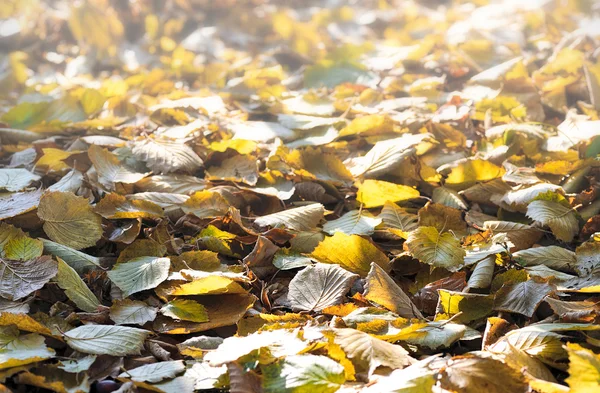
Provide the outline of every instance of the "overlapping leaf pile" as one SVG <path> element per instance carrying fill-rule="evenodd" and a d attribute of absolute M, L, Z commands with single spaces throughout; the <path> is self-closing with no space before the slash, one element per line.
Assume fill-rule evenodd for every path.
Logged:
<path fill-rule="evenodd" d="M 75 392 L 99 391 L 184 393 L 222 389 L 234 392 L 345 392 L 588 393 L 600 390 L 600 214 L 600 79 L 598 13 L 593 1 L 429 1 L 299 2 L 239 1 L 4 1 L 0 12 L 0 390 Z"/>

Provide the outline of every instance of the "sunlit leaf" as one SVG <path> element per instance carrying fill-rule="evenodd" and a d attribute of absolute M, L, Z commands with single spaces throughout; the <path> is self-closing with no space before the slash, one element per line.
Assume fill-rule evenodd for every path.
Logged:
<path fill-rule="evenodd" d="M 324 263 L 337 264 L 351 272 L 359 274 L 363 277 L 367 275 L 370 269 L 371 261 L 377 264 L 385 270 L 389 270 L 389 261 L 386 255 L 374 245 L 366 239 L 357 235 L 347 235 L 341 232 L 336 232 L 333 236 L 327 237 L 319 243 L 310 256 L 320 262 Z"/>

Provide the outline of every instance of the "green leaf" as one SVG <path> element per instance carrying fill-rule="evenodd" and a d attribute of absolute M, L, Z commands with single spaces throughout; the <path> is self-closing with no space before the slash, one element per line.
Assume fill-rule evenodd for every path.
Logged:
<path fill-rule="evenodd" d="M 43 244 L 40 240 L 27 237 L 21 237 L 10 240 L 4 247 L 4 256 L 9 259 L 18 260 L 27 260 L 36 258 L 41 256 L 43 252 Z"/>
<path fill-rule="evenodd" d="M 107 325 L 82 325 L 63 334 L 64 339 L 70 347 L 80 352 L 85 353 L 99 355 L 123 356 L 130 355 L 139 355 L 145 339 L 150 333 L 150 331 L 130 327 Z"/>
<path fill-rule="evenodd" d="M 100 303 L 95 295 L 91 291 L 79 276 L 78 273 L 61 259 L 57 257 L 58 261 L 58 272 L 56 278 L 59 287 L 65 290 L 65 294 L 81 309 L 87 312 L 96 312 Z"/>
<path fill-rule="evenodd" d="M 306 354 L 302 355 L 289 356 L 280 362 L 267 366 L 263 368 L 264 377 L 263 382 L 264 393 L 332 393 L 337 391 L 345 381 L 344 370 L 343 366 L 328 357 Z"/>
<path fill-rule="evenodd" d="M 206 308 L 201 304 L 195 301 L 186 299 L 175 299 L 163 306 L 160 310 L 162 314 L 171 318 L 179 320 L 183 320 L 195 322 L 206 322 L 209 320 Z"/>
<path fill-rule="evenodd" d="M 146 256 L 135 258 L 127 262 L 119 263 L 112 270 L 108 272 L 108 276 L 112 282 L 122 290 L 125 297 L 144 290 L 154 288 L 167 279 L 170 266 L 170 258 L 159 258 Z"/>
<path fill-rule="evenodd" d="M 86 254 L 72 248 L 52 241 L 47 239 L 41 239 L 44 247 L 44 252 L 62 259 L 79 274 L 84 274 L 89 271 L 101 267 L 100 260 L 99 258 Z"/>

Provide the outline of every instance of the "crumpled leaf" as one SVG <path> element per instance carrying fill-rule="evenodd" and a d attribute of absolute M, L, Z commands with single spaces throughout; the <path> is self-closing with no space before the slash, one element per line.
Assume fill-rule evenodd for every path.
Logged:
<path fill-rule="evenodd" d="M 98 175 L 98 181 L 109 190 L 114 190 L 117 183 L 133 184 L 146 177 L 146 174 L 136 172 L 122 164 L 115 154 L 112 153 L 107 150 L 95 145 L 89 146 L 88 155 L 95 168 Z"/>
<path fill-rule="evenodd" d="M 499 361 L 491 358 L 482 358 L 470 355 L 456 357 L 449 361 L 448 365 L 442 369 L 441 383 L 444 388 L 469 393 L 481 392 L 483 390 L 492 393 L 514 393 L 521 392 L 525 393 L 528 389 L 524 378 L 521 374 Z M 494 378 L 487 377 L 490 373 L 494 374 Z"/>

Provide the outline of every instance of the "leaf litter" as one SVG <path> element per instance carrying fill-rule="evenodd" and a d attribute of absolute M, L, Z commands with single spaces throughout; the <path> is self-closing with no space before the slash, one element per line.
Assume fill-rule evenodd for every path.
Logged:
<path fill-rule="evenodd" d="M 586 393 L 600 390 L 600 82 L 598 5 L 592 1 L 325 1 L 287 2 L 260 0 L 137 2 L 90 0 L 80 2 L 7 0 L 0 5 L 0 391 L 109 392 L 393 392 Z"/>

